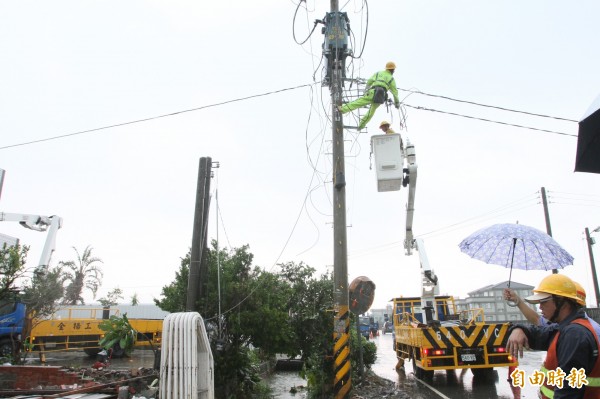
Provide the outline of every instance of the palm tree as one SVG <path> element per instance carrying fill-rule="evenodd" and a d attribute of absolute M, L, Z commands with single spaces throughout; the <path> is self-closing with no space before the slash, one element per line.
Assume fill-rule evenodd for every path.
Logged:
<path fill-rule="evenodd" d="M 85 304 L 82 294 L 84 288 L 89 289 L 93 294 L 94 299 L 102 281 L 103 273 L 100 267 L 97 263 L 102 263 L 102 259 L 92 256 L 92 247 L 87 246 L 81 255 L 77 249 L 73 247 L 77 255 L 77 260 L 73 261 L 59 262 L 59 265 L 63 266 L 64 274 L 64 281 L 68 283 L 65 290 L 64 303 L 70 305 Z"/>

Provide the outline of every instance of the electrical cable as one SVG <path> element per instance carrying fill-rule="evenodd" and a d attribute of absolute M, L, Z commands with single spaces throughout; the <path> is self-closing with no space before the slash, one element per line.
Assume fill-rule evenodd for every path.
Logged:
<path fill-rule="evenodd" d="M 364 3 L 366 11 L 366 15 L 365 32 L 363 41 L 360 52 L 358 56 L 353 56 L 351 53 L 350 56 L 351 58 L 355 58 L 359 59 L 362 58 L 362 55 L 366 47 L 367 33 L 368 35 L 369 14 L 368 4 L 367 0 L 364 0 Z M 361 13 L 363 12 L 361 9 Z M 352 32 L 351 28 L 350 31 Z"/>
<path fill-rule="evenodd" d="M 192 112 L 237 102 L 284 92 L 311 86 L 314 83 L 311 83 L 277 90 L 249 96 L 234 99 L 189 109 L 137 120 L 115 124 L 97 128 L 56 136 L 14 144 L 4 146 L 0 146 L 0 150 L 33 144 L 48 141 L 60 139 L 73 136 L 80 135 L 123 126 L 169 117 L 185 113 Z"/>
<path fill-rule="evenodd" d="M 474 217 L 468 218 L 458 222 L 439 228 L 433 230 L 423 234 L 419 234 L 418 237 L 430 237 L 448 233 L 454 230 L 479 223 L 484 220 L 488 220 L 492 218 L 497 218 L 509 214 L 537 205 L 539 202 L 531 203 L 531 201 L 539 199 L 539 192 L 534 192 L 526 196 L 496 208 Z M 404 241 L 394 241 L 389 243 L 383 244 L 352 253 L 348 258 L 354 258 L 371 254 L 372 253 L 390 249 L 396 246 L 404 246 Z M 517 206 L 520 208 L 510 209 Z"/>
<path fill-rule="evenodd" d="M 559 120 L 578 123 L 578 121 L 571 119 L 529 112 L 511 109 L 503 107 L 489 105 L 466 100 L 457 99 L 450 97 L 441 95 L 437 95 L 423 92 L 419 90 L 407 89 L 398 88 L 398 90 L 404 91 L 412 93 L 419 94 L 432 97 L 440 98 L 452 101 L 490 108 L 511 112 L 525 114 L 527 115 L 554 119 Z"/>
<path fill-rule="evenodd" d="M 222 228 L 226 238 L 228 245 L 229 248 L 232 248 L 231 245 L 225 226 L 225 224 L 222 215 L 220 205 L 218 199 L 214 202 L 216 202 L 217 214 L 217 216 L 221 221 Z M 219 173 L 217 168 L 216 179 L 216 186 L 215 193 L 217 192 L 219 184 Z"/>
<path fill-rule="evenodd" d="M 573 193 L 563 192 L 559 191 L 547 190 L 549 194 L 552 193 L 568 195 L 579 196 L 589 196 L 593 197 L 600 198 L 600 195 L 591 194 L 583 193 Z"/>
<path fill-rule="evenodd" d="M 445 111 L 438 110 L 419 106 L 414 106 L 406 103 L 403 105 L 414 109 L 440 113 L 445 114 L 462 117 L 470 119 L 478 120 L 486 122 L 499 124 L 509 126 L 527 129 L 531 130 L 544 132 L 561 135 L 573 137 L 577 137 L 577 135 L 549 130 L 537 128 L 521 125 L 504 122 L 498 121 L 466 115 Z"/>
<path fill-rule="evenodd" d="M 303 201 L 295 221 L 289 234 L 279 254 L 273 263 L 273 264 L 269 270 L 269 273 L 277 265 L 284 252 L 289 244 L 299 222 L 300 218 L 305 210 L 307 201 L 315 187 L 313 187 L 313 181 L 319 174 L 317 168 L 313 166 L 313 172 Z M 247 296 L 242 299 L 235 305 L 221 313 L 221 315 L 227 314 L 240 306 L 257 291 L 260 285 L 259 284 L 253 288 Z M 311 110 L 307 122 L 307 126 L 310 121 L 310 116 L 312 113 L 312 95 L 311 97 Z M 321 154 L 321 150 L 324 142 L 324 134 L 321 143 L 321 148 L 318 153 Z M 320 154 L 315 163 L 315 165 L 319 162 Z M 307 138 L 308 132 L 308 127 L 305 134 Z M 306 250 L 310 250 L 315 244 Z M 319 238 L 317 237 L 317 243 Z"/>
<path fill-rule="evenodd" d="M 309 40 L 313 33 L 319 21 L 315 21 L 312 29 L 305 40 L 299 43 L 297 39 L 296 40 L 295 29 L 295 23 L 297 14 L 300 7 L 300 6 L 303 2 L 306 3 L 306 0 L 300 0 L 296 8 L 293 19 L 292 24 L 292 28 L 293 38 L 295 42 L 299 45 L 303 45 L 304 44 Z"/>

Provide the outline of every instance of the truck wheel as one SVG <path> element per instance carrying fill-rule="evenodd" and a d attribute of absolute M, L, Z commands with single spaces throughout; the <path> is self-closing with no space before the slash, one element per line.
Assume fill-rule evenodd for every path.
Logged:
<path fill-rule="evenodd" d="M 102 349 L 98 347 L 96 348 L 85 348 L 84 351 L 87 355 L 91 357 L 95 356 L 99 355 L 98 354 L 101 350 Z"/>
<path fill-rule="evenodd" d="M 433 377 L 434 371 L 432 370 L 425 370 L 417 366 L 414 355 L 413 355 L 412 359 L 413 365 L 413 371 L 416 377 L 417 378 L 423 380 L 431 380 Z"/>
<path fill-rule="evenodd" d="M 17 348 L 13 348 L 13 343 L 11 339 L 2 339 L 4 340 L 0 340 L 0 357 L 12 357 L 15 353 L 15 349 Z"/>
<path fill-rule="evenodd" d="M 111 357 L 114 358 L 120 358 L 124 356 L 125 354 L 125 350 L 121 348 L 119 343 L 117 342 L 112 348 L 112 353 Z"/>
<path fill-rule="evenodd" d="M 482 379 L 491 376 L 493 372 L 493 368 L 489 367 L 491 368 L 471 368 L 471 371 L 474 377 Z"/>

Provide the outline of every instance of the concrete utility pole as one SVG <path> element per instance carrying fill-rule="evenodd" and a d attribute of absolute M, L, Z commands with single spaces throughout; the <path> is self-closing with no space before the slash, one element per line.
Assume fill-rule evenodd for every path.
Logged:
<path fill-rule="evenodd" d="M 0 197 L 1 197 L 3 185 L 5 172 L 3 169 L 0 169 Z"/>
<path fill-rule="evenodd" d="M 331 12 L 326 15 L 324 22 L 325 26 L 324 31 L 325 38 L 323 47 L 324 57 L 327 61 L 326 82 L 330 86 L 332 111 L 333 183 L 334 251 L 334 345 L 333 349 L 334 369 L 334 395 L 335 399 L 348 398 L 352 387 L 349 337 L 350 320 L 349 303 L 347 253 L 345 171 L 343 124 L 343 118 L 337 107 L 342 104 L 343 79 L 345 74 L 345 60 L 350 53 L 348 47 L 348 39 L 349 23 L 346 13 L 339 12 L 338 0 L 331 0 Z"/>
<path fill-rule="evenodd" d="M 547 233 L 550 236 L 552 236 L 552 232 L 550 222 L 548 206 L 546 192 L 545 187 L 541 187 L 542 202 L 543 206 Z M 555 269 L 551 269 L 553 274 L 557 274 L 559 270 Z"/>
<path fill-rule="evenodd" d="M 595 243 L 593 238 L 590 235 L 590 231 L 586 226 L 585 233 L 588 250 L 590 259 L 590 263 L 592 274 L 595 292 L 596 302 L 596 307 L 600 307 L 600 293 L 597 276 L 592 246 Z M 592 231 L 596 232 L 600 231 L 600 226 Z"/>
<path fill-rule="evenodd" d="M 199 311 L 196 308 L 196 302 L 203 294 L 203 288 L 207 275 L 207 270 L 202 270 L 201 263 L 207 240 L 208 215 L 210 203 L 210 183 L 212 162 L 210 157 L 202 157 L 199 162 L 199 167 L 195 210 L 189 271 L 188 290 L 186 305 L 186 311 Z"/>

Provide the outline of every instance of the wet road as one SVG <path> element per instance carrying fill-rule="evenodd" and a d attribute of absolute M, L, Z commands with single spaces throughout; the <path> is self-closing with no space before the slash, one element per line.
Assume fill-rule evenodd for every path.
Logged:
<path fill-rule="evenodd" d="M 513 388 L 508 380 L 508 368 L 495 368 L 493 376 L 488 379 L 475 379 L 470 370 L 436 371 L 432 381 L 421 381 L 416 379 L 412 370 L 412 363 L 407 362 L 404 370 L 399 373 L 395 371 L 396 359 L 395 354 L 392 349 L 392 334 L 385 334 L 371 340 L 378 346 L 377 361 L 372 369 L 377 375 L 396 382 L 397 386 L 407 391 L 412 391 L 415 398 L 428 398 L 493 399 L 502 399 L 537 398 L 537 387 L 527 384 L 522 388 Z M 524 371 L 528 377 L 533 371 L 539 368 L 545 356 L 545 352 L 527 352 L 520 362 L 519 369 Z"/>
<path fill-rule="evenodd" d="M 415 378 L 410 361 L 406 363 L 405 370 L 398 373 L 395 369 L 396 361 L 395 354 L 392 349 L 392 334 L 376 336 L 372 341 L 378 346 L 377 360 L 372 369 L 375 374 L 395 382 L 399 388 L 408 393 L 415 399 L 455 398 L 466 399 L 532 399 L 537 398 L 537 388 L 528 384 L 522 389 L 514 391 L 507 379 L 508 375 L 508 368 L 496 368 L 491 379 L 487 380 L 479 380 L 474 378 L 470 370 L 442 371 L 436 371 L 432 381 L 421 381 Z M 266 380 L 273 389 L 273 397 L 279 399 L 301 399 L 306 396 L 302 393 L 293 394 L 289 392 L 291 387 L 297 387 L 306 385 L 306 381 L 300 378 L 296 372 L 278 372 Z M 154 363 L 153 351 L 136 349 L 130 358 L 112 359 L 109 367 L 113 369 L 152 368 Z M 47 364 L 78 367 L 89 367 L 96 359 L 88 357 L 82 352 L 59 353 L 47 353 Z M 527 352 L 519 367 L 528 377 L 534 370 L 538 369 L 545 356 L 545 352 Z M 32 356 L 29 360 L 29 364 L 40 364 L 36 356 Z"/>

